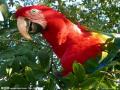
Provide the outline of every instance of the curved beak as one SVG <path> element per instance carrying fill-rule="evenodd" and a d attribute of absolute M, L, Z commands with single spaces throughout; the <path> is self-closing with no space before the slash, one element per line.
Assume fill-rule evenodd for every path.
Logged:
<path fill-rule="evenodd" d="M 28 32 L 27 28 L 27 24 L 24 17 L 18 17 L 17 20 L 17 26 L 19 31 L 24 38 L 28 40 L 32 40 L 32 39 Z"/>

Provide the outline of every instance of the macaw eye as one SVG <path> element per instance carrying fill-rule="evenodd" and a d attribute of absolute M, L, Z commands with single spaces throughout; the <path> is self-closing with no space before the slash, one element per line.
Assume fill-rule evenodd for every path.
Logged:
<path fill-rule="evenodd" d="M 36 9 L 32 9 L 30 12 L 33 14 L 38 13 L 40 11 Z"/>

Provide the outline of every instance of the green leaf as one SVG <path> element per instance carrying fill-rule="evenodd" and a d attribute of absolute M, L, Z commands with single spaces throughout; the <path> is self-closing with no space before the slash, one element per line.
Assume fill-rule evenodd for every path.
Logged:
<path fill-rule="evenodd" d="M 86 73 L 90 73 L 93 72 L 98 65 L 98 60 L 93 59 L 89 59 L 91 60 L 88 60 L 83 64 L 85 69 Z M 99 60 L 99 57 L 98 58 Z"/>
<path fill-rule="evenodd" d="M 83 66 L 79 63 L 73 63 L 73 72 L 74 74 L 80 82 L 84 80 L 86 75 L 85 74 L 85 70 Z"/>
<path fill-rule="evenodd" d="M 66 88 L 70 87 L 69 88 L 76 86 L 74 85 L 78 85 L 79 82 L 78 81 L 77 82 L 78 78 L 77 79 L 73 73 L 71 73 L 66 77 L 61 78 L 60 82 L 60 86 L 62 82 L 63 83 L 65 84 L 62 84 L 62 87 Z"/>
<path fill-rule="evenodd" d="M 6 68 L 6 72 L 10 77 L 11 74 L 13 69 L 11 68 Z"/>
<path fill-rule="evenodd" d="M 21 59 L 16 57 L 11 66 L 13 68 L 13 72 L 19 72 L 21 68 L 21 64 L 19 59 Z"/>
<path fill-rule="evenodd" d="M 47 89 L 52 90 L 56 90 L 56 85 L 55 87 L 56 84 L 54 80 L 55 79 L 51 79 L 47 80 L 47 81 L 44 89 L 47 90 Z"/>
<path fill-rule="evenodd" d="M 97 88 L 101 90 L 104 89 L 109 89 L 108 85 L 105 83 L 100 83 L 98 88 L 97 86 Z"/>
<path fill-rule="evenodd" d="M 14 73 L 13 75 L 12 73 L 11 79 L 10 77 L 9 81 L 13 86 L 12 87 L 16 85 L 24 87 L 25 86 L 29 85 L 29 81 L 28 83 L 27 81 L 23 75 L 21 74 L 23 73 Z"/>
<path fill-rule="evenodd" d="M 114 88 L 115 84 L 113 81 L 106 79 L 105 82 L 109 88 Z"/>
<path fill-rule="evenodd" d="M 30 82 L 34 82 L 35 80 L 33 72 L 31 68 L 31 67 L 26 66 L 25 69 L 25 73 L 26 79 Z"/>
<path fill-rule="evenodd" d="M 99 82 L 97 78 L 93 77 L 85 79 L 85 81 L 80 84 L 80 86 L 82 89 L 83 90 L 91 90 L 91 89 L 95 90 L 98 83 Z"/>
<path fill-rule="evenodd" d="M 10 84 L 8 81 L 4 80 L 0 80 L 0 88 L 3 87 L 8 87 Z M 3 88 L 3 90 L 4 90 L 4 89 Z"/>
<path fill-rule="evenodd" d="M 28 65 L 29 61 L 27 57 L 25 56 L 17 56 L 15 59 L 18 65 L 22 67 L 23 68 Z M 15 63 L 15 62 L 14 61 L 14 63 Z"/>
<path fill-rule="evenodd" d="M 120 36 L 119 38 L 115 38 L 114 43 L 119 50 L 120 48 Z"/>
<path fill-rule="evenodd" d="M 4 77 L 4 76 L 6 73 L 6 67 L 8 67 L 4 64 L 5 65 L 1 65 L 0 68 L 0 77 Z"/>
<path fill-rule="evenodd" d="M 42 78 L 47 76 L 45 71 L 42 69 L 41 70 L 41 66 L 38 64 L 33 64 L 29 66 L 32 68 L 33 75 L 34 73 L 34 78 L 38 80 L 41 80 Z"/>
<path fill-rule="evenodd" d="M 40 63 L 41 68 L 45 70 L 45 71 L 48 70 L 49 66 L 50 59 L 49 52 L 48 54 L 47 50 L 41 50 L 38 52 L 38 56 Z"/>

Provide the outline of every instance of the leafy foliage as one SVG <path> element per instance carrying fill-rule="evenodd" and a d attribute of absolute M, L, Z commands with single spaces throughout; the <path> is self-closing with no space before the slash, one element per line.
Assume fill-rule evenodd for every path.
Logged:
<path fill-rule="evenodd" d="M 75 62 L 73 65 L 73 73 L 72 73 L 65 77 L 62 77 L 58 74 L 60 73 L 62 69 L 60 63 L 58 59 L 55 55 L 50 48 L 50 47 L 42 37 L 42 35 L 40 34 L 33 35 L 33 41 L 27 41 L 22 38 L 18 32 L 16 25 L 16 20 L 12 17 L 14 17 L 14 15 L 7 12 L 8 11 L 3 9 L 5 8 L 0 8 L 0 11 L 4 10 L 6 15 L 7 15 L 8 13 L 9 17 L 6 17 L 6 22 L 0 22 L 5 24 L 0 24 L 0 58 L 0 85 L 1 89 L 5 87 L 14 88 L 24 88 L 22 87 L 29 88 L 41 87 L 45 90 L 55 90 L 59 89 L 68 90 L 68 89 L 73 90 L 78 90 L 80 89 L 85 90 L 94 89 L 92 90 L 113 89 L 120 89 L 120 55 L 119 51 L 120 49 L 120 38 L 114 38 L 107 41 L 105 47 L 106 49 L 99 58 L 95 58 L 100 60 L 100 62 L 96 62 L 95 60 L 90 60 L 83 65 L 79 64 Z M 88 26 L 91 30 L 95 30 L 104 32 L 111 32 L 115 33 L 115 32 L 119 33 L 120 31 L 120 16 L 119 18 L 120 10 L 119 1 L 117 0 L 82 0 L 82 1 L 78 3 L 74 3 L 74 0 L 68 0 L 70 4 L 67 4 L 67 1 L 59 0 L 41 0 L 40 4 L 41 3 L 50 6 L 60 11 L 66 15 L 69 19 L 75 23 L 78 23 L 78 21 L 82 24 Z M 98 70 L 96 70 L 93 72 L 88 72 L 95 68 L 100 64 L 98 63 L 103 63 L 104 59 L 108 64 Z M 0 6 L 3 5 L 4 3 L 5 2 L 0 2 Z M 109 33 L 108 33 L 109 35 L 114 37 L 115 36 Z M 18 4 L 17 7 L 19 6 Z"/>

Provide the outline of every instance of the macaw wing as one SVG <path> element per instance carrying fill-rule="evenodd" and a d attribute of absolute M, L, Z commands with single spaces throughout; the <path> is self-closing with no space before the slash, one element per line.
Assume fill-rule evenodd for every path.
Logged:
<path fill-rule="evenodd" d="M 111 63 L 112 61 L 117 60 L 119 60 L 115 58 L 117 57 L 118 58 L 120 58 L 120 57 L 118 57 L 117 56 L 119 52 L 120 54 L 120 37 L 119 36 L 120 34 L 108 34 L 107 35 L 112 37 L 110 38 L 106 41 L 106 42 L 104 46 L 105 46 L 105 50 L 102 52 L 101 56 L 98 57 L 97 60 L 88 60 L 84 65 L 88 73 L 91 73 L 101 69 L 105 67 Z"/>
<path fill-rule="evenodd" d="M 120 53 L 120 37 L 117 36 L 120 35 L 120 34 L 113 34 L 113 40 L 112 38 L 110 43 L 106 43 L 109 44 L 106 49 L 108 52 L 107 56 L 102 60 L 97 68 L 100 69 L 105 66 L 109 64 L 111 61 L 115 60 L 116 56 L 117 58 L 118 53 Z M 117 59 L 116 58 L 116 60 L 117 60 Z"/>

